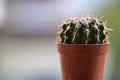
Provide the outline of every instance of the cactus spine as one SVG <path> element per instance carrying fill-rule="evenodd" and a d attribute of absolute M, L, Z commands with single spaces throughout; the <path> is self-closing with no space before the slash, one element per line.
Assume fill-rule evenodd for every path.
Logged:
<path fill-rule="evenodd" d="M 59 32 L 59 36 L 61 40 L 61 43 L 74 44 L 100 44 L 107 43 L 108 41 L 107 37 L 108 35 L 108 30 L 104 22 L 93 16 L 86 16 L 88 17 L 84 17 L 78 18 L 72 17 L 66 20 L 60 27 Z"/>

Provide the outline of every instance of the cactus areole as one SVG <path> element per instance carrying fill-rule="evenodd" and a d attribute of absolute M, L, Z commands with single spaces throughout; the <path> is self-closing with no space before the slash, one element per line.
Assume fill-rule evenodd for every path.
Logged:
<path fill-rule="evenodd" d="M 103 44 L 108 42 L 108 30 L 106 26 L 106 23 L 105 23 L 97 18 L 98 17 L 91 16 L 87 16 L 85 17 L 73 17 L 69 18 L 65 21 L 64 22 L 64 23 L 60 25 L 58 33 L 60 41 L 62 42 L 60 43 L 75 44 Z"/>

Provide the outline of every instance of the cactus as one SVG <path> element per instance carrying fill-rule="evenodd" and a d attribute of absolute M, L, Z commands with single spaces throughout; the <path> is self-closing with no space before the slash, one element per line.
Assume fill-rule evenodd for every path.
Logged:
<path fill-rule="evenodd" d="M 91 16 L 88 16 L 84 17 L 80 17 L 82 18 L 76 17 L 72 17 L 66 20 L 60 27 L 58 35 L 59 35 L 61 43 L 74 44 L 103 44 L 108 42 L 108 37 L 107 39 L 108 33 L 108 28 L 107 28 L 105 23 L 97 18 L 98 17 Z"/>

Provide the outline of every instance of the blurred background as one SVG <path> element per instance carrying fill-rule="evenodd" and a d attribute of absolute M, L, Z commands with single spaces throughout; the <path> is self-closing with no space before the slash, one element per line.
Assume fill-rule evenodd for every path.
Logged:
<path fill-rule="evenodd" d="M 119 37 L 120 31 L 120 0 L 0 0 L 0 80 L 61 80 L 61 73 L 60 69 L 59 56 L 56 49 L 55 42 L 57 36 L 56 33 L 58 27 L 56 26 L 63 20 L 68 16 L 78 16 L 90 14 L 100 17 L 104 16 L 103 20 L 108 20 L 108 22 L 107 26 L 110 28 L 115 29 L 109 33 L 110 37 L 110 44 L 109 53 L 107 54 L 105 66 L 104 76 L 104 80 L 120 80 L 120 35 Z"/>

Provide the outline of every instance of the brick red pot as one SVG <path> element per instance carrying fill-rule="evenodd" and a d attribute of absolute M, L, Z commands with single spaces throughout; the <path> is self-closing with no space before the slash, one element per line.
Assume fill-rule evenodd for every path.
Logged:
<path fill-rule="evenodd" d="M 62 80 L 102 80 L 103 76 L 104 67 L 105 57 L 108 50 L 108 45 L 110 44 L 86 44 L 88 45 L 84 44 L 69 44 L 55 43 L 57 44 L 57 48 L 60 55 L 61 66 L 62 74 Z"/>

